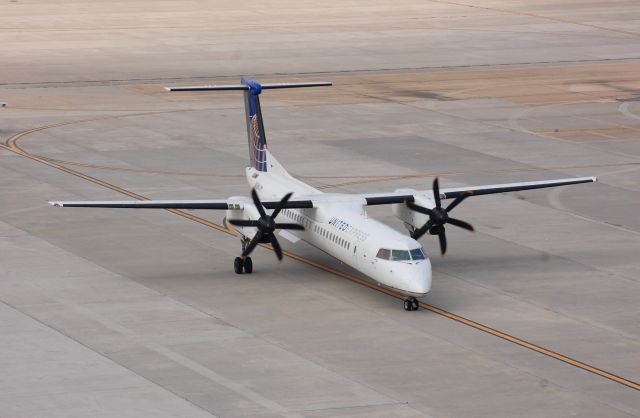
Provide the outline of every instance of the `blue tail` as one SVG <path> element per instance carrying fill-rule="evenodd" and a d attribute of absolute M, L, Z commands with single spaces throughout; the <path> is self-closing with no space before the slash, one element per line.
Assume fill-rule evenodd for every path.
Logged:
<path fill-rule="evenodd" d="M 245 108 L 249 151 L 249 164 L 258 171 L 267 172 L 267 145 L 260 105 L 259 96 L 262 90 L 262 86 L 256 81 L 244 77 L 240 80 L 242 85 L 246 85 L 248 89 L 244 91 Z"/>

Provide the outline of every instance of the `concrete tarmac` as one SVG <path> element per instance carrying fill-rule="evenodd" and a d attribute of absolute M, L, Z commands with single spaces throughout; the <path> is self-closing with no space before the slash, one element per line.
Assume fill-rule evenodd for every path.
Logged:
<path fill-rule="evenodd" d="M 0 101 L 8 103 L 0 118 L 0 417 L 60 416 L 375 417 L 491 417 L 640 416 L 640 144 L 640 5 L 635 2 L 454 1 L 344 2 L 307 3 L 270 1 L 240 6 L 224 2 L 24 2 L 6 1 L 0 8 Z M 290 255 L 280 264 L 267 248 L 255 250 L 253 275 L 234 275 L 232 265 L 241 243 L 219 228 L 223 212 L 52 208 L 46 201 L 146 198 L 207 199 L 246 194 L 247 144 L 241 93 L 166 93 L 165 85 L 235 83 L 242 74 L 264 81 L 333 81 L 335 87 L 265 92 L 261 99 L 269 148 L 292 174 L 328 192 L 390 191 L 400 188 L 428 189 L 437 174 L 444 187 L 596 175 L 599 183 L 468 199 L 455 214 L 476 226 L 475 235 L 449 227 L 449 253 L 441 258 L 434 237 L 421 239 L 434 267 L 434 290 L 422 301 L 435 309 L 405 312 L 400 300 L 351 280 L 367 278 L 305 244 L 281 242 Z M 573 360 L 581 367 L 483 331 L 482 325 Z M 373 207 L 368 213 L 402 230 L 388 207 Z"/>

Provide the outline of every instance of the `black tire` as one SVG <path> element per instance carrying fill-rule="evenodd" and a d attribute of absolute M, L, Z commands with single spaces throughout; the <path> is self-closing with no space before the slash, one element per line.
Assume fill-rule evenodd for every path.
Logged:
<path fill-rule="evenodd" d="M 416 311 L 419 310 L 419 304 L 418 300 L 414 298 L 411 302 L 412 304 L 412 310 Z"/>
<path fill-rule="evenodd" d="M 405 300 L 404 303 L 404 310 L 407 311 L 411 311 L 412 309 L 412 304 L 409 300 Z"/>
<path fill-rule="evenodd" d="M 247 257 L 244 261 L 244 269 L 245 273 L 250 274 L 251 274 L 253 270 L 252 259 L 249 257 Z"/>
<path fill-rule="evenodd" d="M 243 261 L 240 257 L 236 257 L 234 261 L 234 270 L 236 274 L 242 274 L 243 270 Z"/>

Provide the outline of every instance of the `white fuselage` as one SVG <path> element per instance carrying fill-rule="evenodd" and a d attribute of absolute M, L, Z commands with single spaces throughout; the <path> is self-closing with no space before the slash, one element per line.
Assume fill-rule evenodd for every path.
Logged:
<path fill-rule="evenodd" d="M 431 289 L 431 265 L 427 256 L 421 257 L 422 247 L 417 241 L 374 219 L 368 217 L 363 205 L 350 202 L 341 202 L 340 195 L 324 193 L 292 177 L 285 170 L 266 173 L 248 167 L 246 172 L 249 185 L 255 188 L 262 200 L 280 200 L 286 193 L 293 192 L 293 198 L 303 195 L 313 201 L 315 208 L 305 209 L 285 209 L 277 217 L 276 222 L 291 222 L 304 225 L 306 231 L 286 231 L 294 236 L 323 251 L 374 279 L 380 284 L 397 290 L 408 296 L 423 296 Z M 228 219 L 256 219 L 260 216 L 251 201 L 246 198 L 235 198 L 243 209 L 229 210 L 227 214 Z M 380 256 L 381 248 L 399 255 L 413 254 L 418 256 L 396 259 Z M 244 235 L 250 238 L 256 233 L 255 227 L 235 228 Z"/>

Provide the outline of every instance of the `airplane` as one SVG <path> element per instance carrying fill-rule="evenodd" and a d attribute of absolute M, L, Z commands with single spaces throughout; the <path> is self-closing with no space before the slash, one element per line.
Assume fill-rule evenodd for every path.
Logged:
<path fill-rule="evenodd" d="M 401 293 L 404 298 L 404 310 L 415 311 L 419 306 L 417 298 L 423 297 L 431 290 L 432 282 L 431 262 L 418 240 L 426 234 L 437 235 L 442 255 L 447 251 L 446 226 L 453 226 L 470 231 L 475 229 L 468 223 L 451 216 L 452 210 L 469 197 L 594 182 L 596 177 L 585 177 L 465 187 L 440 188 L 437 176 L 433 181 L 431 190 L 399 189 L 393 192 L 349 194 L 339 193 L 325 193 L 291 176 L 273 155 L 267 145 L 259 97 L 263 90 L 291 88 L 331 86 L 331 82 L 313 82 L 261 84 L 254 80 L 242 77 L 240 84 L 178 87 L 165 88 L 170 92 L 239 90 L 244 92 L 244 100 L 249 153 L 249 165 L 246 169 L 246 178 L 251 190 L 250 197 L 236 196 L 218 200 L 83 201 L 51 201 L 51 205 L 59 207 L 132 208 L 140 209 L 227 210 L 223 225 L 236 233 L 241 245 L 241 254 L 234 259 L 234 270 L 237 274 L 253 272 L 253 262 L 250 256 L 259 243 L 269 243 L 280 262 L 284 256 L 276 234 L 292 242 L 304 241 L 354 268 L 375 281 L 378 285 Z M 365 207 L 375 205 L 391 205 L 392 213 L 403 222 L 410 234 L 406 235 L 384 223 L 369 217 Z M 451 203 L 443 207 L 443 201 L 450 199 Z"/>

